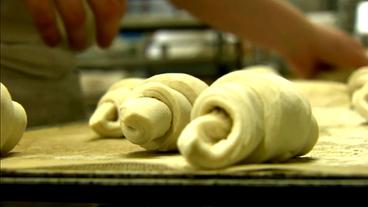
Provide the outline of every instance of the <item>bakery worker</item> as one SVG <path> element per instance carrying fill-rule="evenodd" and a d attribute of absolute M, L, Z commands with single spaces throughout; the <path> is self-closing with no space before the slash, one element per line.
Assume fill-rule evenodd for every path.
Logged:
<path fill-rule="evenodd" d="M 84 116 L 83 105 L 81 101 L 82 96 L 75 68 L 73 53 L 84 50 L 96 42 L 102 49 L 109 46 L 117 34 L 126 6 L 126 0 L 2 0 L 0 5 L 1 11 L 1 64 L 1 82 L 7 86 L 13 97 L 25 107 L 29 120 L 29 125 L 51 124 L 76 120 Z M 368 64 L 368 59 L 361 44 L 338 29 L 317 25 L 310 22 L 297 10 L 285 1 L 275 0 L 222 0 L 218 1 L 208 0 L 189 1 L 185 0 L 170 0 L 173 4 L 179 8 L 185 9 L 200 20 L 220 30 L 230 32 L 234 34 L 280 54 L 286 61 L 294 72 L 302 78 L 309 78 L 316 74 L 322 65 L 356 68 Z"/>

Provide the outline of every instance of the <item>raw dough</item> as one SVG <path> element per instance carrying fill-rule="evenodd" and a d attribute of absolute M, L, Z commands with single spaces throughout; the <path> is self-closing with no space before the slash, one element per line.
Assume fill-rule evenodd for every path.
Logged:
<path fill-rule="evenodd" d="M 191 165 L 206 168 L 223 168 L 240 162 L 251 163 L 285 161 L 293 157 L 306 154 L 313 148 L 318 138 L 318 125 L 311 111 L 311 107 L 308 101 L 291 82 L 277 75 L 270 73 L 258 73 L 251 70 L 240 70 L 225 75 L 217 80 L 197 98 L 191 113 L 191 121 L 183 130 L 178 140 L 178 147 L 180 152 Z"/>
<path fill-rule="evenodd" d="M 354 92 L 363 87 L 363 85 L 367 83 L 368 81 L 368 66 L 366 66 L 358 69 L 351 74 L 348 80 L 348 86 L 349 94 L 352 96 Z"/>
<path fill-rule="evenodd" d="M 365 83 L 363 87 L 356 91 L 353 95 L 352 100 L 352 104 L 355 110 L 367 120 L 368 120 L 368 82 L 366 83 Z"/>
<path fill-rule="evenodd" d="M 249 66 L 242 69 L 242 70 L 246 70 L 250 72 L 262 73 L 266 73 L 266 74 L 270 73 L 272 74 L 279 75 L 278 71 L 274 68 L 270 66 L 264 65 L 256 65 L 252 66 Z"/>
<path fill-rule="evenodd" d="M 291 82 L 293 82 L 308 100 L 311 103 L 312 107 L 339 106 L 350 106 L 350 99 L 348 95 L 348 90 L 346 84 L 335 81 L 319 80 L 295 80 Z M 258 65 L 254 66 L 250 66 L 243 69 L 250 72 L 263 73 L 269 73 L 279 75 L 276 69 L 266 65 Z M 327 100 L 326 97 L 330 97 Z"/>
<path fill-rule="evenodd" d="M 144 83 L 134 88 L 129 98 L 120 106 L 120 122 L 123 133 L 126 138 L 133 143 L 137 144 L 148 150 L 168 151 L 177 149 L 177 140 L 179 135 L 182 130 L 190 120 L 190 113 L 194 102 L 200 93 L 209 86 L 206 83 L 190 75 L 178 73 L 167 73 L 153 76 L 145 80 Z"/>
<path fill-rule="evenodd" d="M 368 120 L 368 66 L 366 66 L 356 70 L 349 78 L 348 82 L 348 86 L 351 97 L 351 103 L 353 107 L 354 110 L 356 111 L 367 120 Z"/>
<path fill-rule="evenodd" d="M 1 136 L 0 142 L 1 140 L 0 146 L 1 144 L 0 152 L 1 156 L 5 155 L 14 148 L 21 138 L 25 130 L 27 123 L 27 118 L 26 113 L 23 107 L 18 103 L 12 100 L 11 96 L 9 92 L 5 86 L 0 82 L 1 90 L 1 106 L 0 110 L 1 118 L 1 126 L 0 130 Z"/>
<path fill-rule="evenodd" d="M 129 79 L 124 79 L 116 83 L 111 86 L 100 100 L 95 111 L 90 118 L 89 123 L 90 127 L 96 132 L 100 135 L 104 137 L 122 137 L 123 135 L 120 125 L 118 110 L 119 106 L 125 101 L 131 92 L 134 87 L 142 83 L 144 79 L 136 78 L 127 78 Z"/>

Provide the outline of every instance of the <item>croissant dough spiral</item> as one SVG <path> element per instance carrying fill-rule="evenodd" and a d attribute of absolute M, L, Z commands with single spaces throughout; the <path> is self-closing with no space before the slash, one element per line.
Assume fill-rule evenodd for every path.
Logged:
<path fill-rule="evenodd" d="M 89 126 L 97 133 L 102 136 L 107 137 L 122 137 L 123 135 L 120 125 L 118 110 L 120 105 L 127 99 L 131 92 L 134 87 L 142 83 L 144 79 L 136 78 L 128 78 L 117 82 L 111 86 L 104 95 L 100 99 L 96 109 L 92 115 L 89 120 Z"/>
<path fill-rule="evenodd" d="M 23 107 L 18 103 L 12 100 L 11 96 L 9 92 L 5 86 L 0 82 L 1 88 L 1 106 L 0 110 L 1 120 L 0 135 L 1 133 L 0 142 L 1 140 L 0 146 L 1 144 L 0 153 L 1 155 L 5 155 L 14 148 L 21 138 L 25 130 L 27 123 L 27 118 L 26 113 Z"/>
<path fill-rule="evenodd" d="M 217 80 L 197 98 L 191 113 L 191 121 L 183 130 L 178 140 L 178 147 L 180 152 L 192 166 L 207 168 L 223 168 L 240 162 L 249 163 L 254 163 L 270 161 L 284 161 L 293 157 L 306 154 L 313 148 L 318 138 L 318 125 L 312 114 L 310 105 L 306 98 L 301 94 L 291 82 L 275 74 L 269 73 L 258 73 L 251 70 L 240 70 L 225 75 Z"/>
<path fill-rule="evenodd" d="M 194 102 L 198 96 L 208 85 L 202 81 L 190 75 L 179 73 L 166 73 L 153 76 L 145 80 L 144 83 L 134 88 L 129 98 L 120 107 L 120 122 L 123 133 L 126 138 L 133 143 L 137 144 L 148 150 L 168 151 L 177 149 L 177 138 L 182 130 L 190 120 L 190 113 Z"/>

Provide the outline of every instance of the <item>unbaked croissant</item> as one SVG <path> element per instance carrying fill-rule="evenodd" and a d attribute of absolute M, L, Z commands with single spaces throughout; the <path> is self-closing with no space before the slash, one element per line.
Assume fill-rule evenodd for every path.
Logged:
<path fill-rule="evenodd" d="M 222 168 L 238 163 L 256 163 L 270 161 L 284 161 L 296 156 L 304 155 L 312 149 L 318 138 L 318 125 L 311 111 L 310 105 L 306 98 L 301 94 L 291 82 L 275 74 L 269 73 L 260 73 L 245 69 L 227 74 L 217 80 L 207 89 L 202 92 L 194 104 L 191 114 L 191 121 L 183 130 L 178 140 L 178 147 L 180 152 L 190 164 L 198 167 L 209 168 Z"/>
<path fill-rule="evenodd" d="M 350 76 L 348 82 L 348 86 L 349 92 L 351 96 L 351 103 L 354 109 L 355 110 L 367 120 L 368 120 L 368 66 L 366 66 L 358 69 Z"/>
<path fill-rule="evenodd" d="M 1 143 L 0 153 L 2 156 L 5 155 L 14 148 L 21 138 L 25 130 L 27 123 L 27 118 L 26 113 L 23 107 L 18 103 L 12 100 L 11 96 L 9 92 L 5 86 L 0 82 L 1 88 L 1 106 L 0 110 L 1 118 L 1 124 L 0 131 L 1 135 L 0 139 Z"/>
<path fill-rule="evenodd" d="M 144 83 L 134 88 L 130 96 L 120 107 L 120 122 L 123 134 L 131 142 L 139 145 L 148 150 L 168 151 L 177 149 L 177 138 L 182 130 L 190 120 L 190 113 L 194 102 L 198 96 L 208 85 L 199 79 L 187 74 L 175 73 L 167 73 L 153 76 L 145 80 Z"/>
<path fill-rule="evenodd" d="M 118 110 L 119 106 L 125 101 L 130 94 L 133 88 L 138 85 L 142 83 L 144 79 L 136 78 L 128 78 L 120 81 L 112 85 L 107 91 L 100 99 L 96 109 L 92 115 L 89 120 L 89 126 L 97 133 L 102 136 L 107 137 L 122 137 L 123 135 L 120 124 Z"/>

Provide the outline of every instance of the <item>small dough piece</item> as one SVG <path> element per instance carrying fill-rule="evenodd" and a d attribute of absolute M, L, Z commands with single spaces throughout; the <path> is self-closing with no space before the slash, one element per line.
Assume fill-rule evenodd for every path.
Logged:
<path fill-rule="evenodd" d="M 26 113 L 23 107 L 18 103 L 12 100 L 11 96 L 9 92 L 5 86 L 0 82 L 1 88 L 1 106 L 0 110 L 1 120 L 1 126 L 0 131 L 1 135 L 0 140 L 1 141 L 0 146 L 1 144 L 0 152 L 1 156 L 4 156 L 14 148 L 21 138 L 26 128 L 27 122 L 27 118 Z"/>
<path fill-rule="evenodd" d="M 92 115 L 89 120 L 89 125 L 95 132 L 104 137 L 123 137 L 123 135 L 120 124 L 119 119 L 119 112 L 118 114 L 119 107 L 127 98 L 130 94 L 133 88 L 138 85 L 143 83 L 144 79 L 136 78 L 127 78 L 129 79 L 124 79 L 112 85 L 107 91 L 101 98 L 94 113 Z"/>
<path fill-rule="evenodd" d="M 304 155 L 312 149 L 318 138 L 318 125 L 312 113 L 310 104 L 300 91 L 289 81 L 277 75 L 270 73 L 256 73 L 250 70 L 240 70 L 225 75 L 218 79 L 207 89 L 202 92 L 194 104 L 191 115 L 191 121 L 183 130 L 178 140 L 178 147 L 180 152 L 191 165 L 204 168 L 223 168 L 240 162 L 245 163 L 278 162 L 287 160 L 293 157 Z"/>
<path fill-rule="evenodd" d="M 206 83 L 190 75 L 179 73 L 167 73 L 153 76 L 145 80 L 144 83 L 135 88 L 128 99 L 120 106 L 120 122 L 123 133 L 126 138 L 133 143 L 137 144 L 148 150 L 166 151 L 177 150 L 177 139 L 182 130 L 190 122 L 190 113 L 194 102 L 200 93 L 209 86 Z"/>
<path fill-rule="evenodd" d="M 155 138 L 164 136 L 169 129 L 171 125 L 172 115 L 170 110 L 168 106 L 164 103 L 155 98 L 143 97 L 138 98 L 129 99 L 123 104 L 126 109 L 122 109 L 124 113 L 122 117 L 124 124 L 122 125 L 124 134 L 124 136 L 129 137 L 129 140 L 137 144 L 144 144 L 145 142 L 149 142 Z"/>
<path fill-rule="evenodd" d="M 163 84 L 177 91 L 185 96 L 192 105 L 196 99 L 204 89 L 208 88 L 207 84 L 201 80 L 193 76 L 187 74 L 181 73 L 163 73 L 165 74 L 161 74 L 153 76 L 145 80 L 147 81 L 144 82 L 158 82 Z"/>

